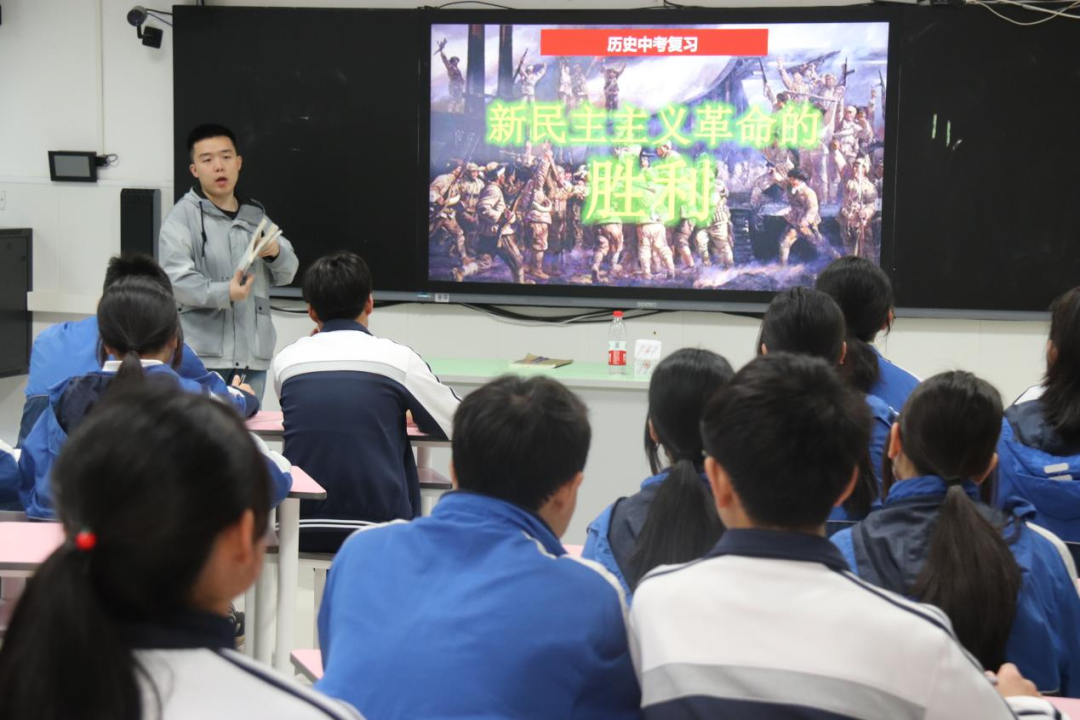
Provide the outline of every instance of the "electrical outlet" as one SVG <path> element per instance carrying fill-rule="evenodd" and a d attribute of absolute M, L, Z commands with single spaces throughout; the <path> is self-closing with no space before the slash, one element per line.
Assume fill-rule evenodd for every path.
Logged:
<path fill-rule="evenodd" d="M 0 211 L 6 211 L 6 190 L 0 190 Z"/>

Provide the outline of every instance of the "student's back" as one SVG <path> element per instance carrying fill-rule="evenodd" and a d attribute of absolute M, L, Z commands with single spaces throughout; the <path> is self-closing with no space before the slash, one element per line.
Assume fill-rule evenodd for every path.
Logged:
<path fill-rule="evenodd" d="M 56 467 L 58 511 L 67 539 L 38 569 L 18 603 L 0 651 L 0 717 L 46 720 L 161 720 L 266 718 L 294 720 L 360 717 L 349 708 L 277 677 L 235 652 L 232 622 L 226 617 L 230 598 L 242 593 L 256 578 L 264 556 L 271 485 L 259 454 L 237 415 L 220 403 L 131 376 L 113 386 L 97 411 L 74 433 Z"/>
<path fill-rule="evenodd" d="M 304 501 L 301 510 L 301 548 L 309 551 L 334 552 L 351 531 L 370 523 L 412 518 L 420 513 L 419 480 L 407 433 L 406 415 L 408 411 L 423 431 L 446 439 L 458 399 L 450 388 L 441 384 L 421 358 L 410 348 L 373 335 L 365 325 L 372 309 L 371 277 L 364 260 L 351 253 L 340 253 L 318 259 L 305 273 L 304 295 L 319 332 L 285 348 L 273 361 L 275 383 L 284 416 L 284 454 L 318 479 L 327 489 L 326 501 Z"/>
<path fill-rule="evenodd" d="M 1006 420 L 998 450 L 1000 458 L 998 503 L 1005 508 L 1019 501 L 1029 503 L 1036 509 L 1035 521 L 1071 543 L 1080 543 L 1080 448 L 1080 286 L 1063 294 L 1052 304 L 1046 375 L 1041 386 L 1028 390 L 1006 413 Z"/>
<path fill-rule="evenodd" d="M 603 570 L 567 556 L 558 539 L 570 521 L 591 434 L 582 404 L 569 391 L 547 378 L 501 378 L 467 396 L 454 419 L 454 468 L 462 490 L 444 496 L 430 517 L 359 531 L 343 545 L 331 569 L 318 622 L 325 672 L 318 689 L 349 701 L 369 716 L 389 720 L 421 718 L 530 718 L 548 720 L 636 718 L 639 695 L 628 651 L 618 583 Z"/>
<path fill-rule="evenodd" d="M 726 531 L 716 547 L 700 561 L 653 571 L 639 584 L 631 614 L 631 643 L 642 688 L 644 717 L 674 720 L 708 717 L 741 718 L 928 718 L 963 717 L 1006 720 L 1014 715 L 974 661 L 960 648 L 943 613 L 871 586 L 851 574 L 838 550 L 822 536 L 830 508 L 852 492 L 870 425 L 862 398 L 820 360 L 780 353 L 758 358 L 742 369 L 706 409 L 702 425 L 707 457 L 705 466 Z M 1009 703 L 1032 717 L 1056 717 L 1052 707 L 1035 697 L 1009 698 Z M 1034 694 L 1034 689 L 1007 666 L 999 670 L 1002 694 Z"/>
<path fill-rule="evenodd" d="M 834 260 L 819 276 L 815 285 L 816 289 L 829 295 L 837 302 L 844 315 L 847 334 L 848 356 L 845 362 L 851 366 L 849 375 L 857 388 L 863 392 L 881 399 L 889 407 L 899 410 L 920 379 L 883 357 L 873 344 L 878 332 L 890 330 L 893 322 L 893 292 L 891 282 L 880 266 L 864 258 L 849 256 Z"/>
<path fill-rule="evenodd" d="M 658 565 L 683 562 L 699 557 L 715 543 L 723 529 L 715 510 L 702 467 L 704 458 L 699 427 L 701 411 L 708 400 L 733 374 L 730 364 L 722 357 L 707 350 L 684 348 L 664 359 L 656 368 L 649 386 L 649 409 L 645 431 L 645 448 L 653 475 L 642 482 L 640 491 L 609 506 L 589 526 L 583 557 L 598 561 L 619 580 L 628 597 L 639 578 Z M 667 465 L 661 463 L 660 452 L 666 456 Z"/>

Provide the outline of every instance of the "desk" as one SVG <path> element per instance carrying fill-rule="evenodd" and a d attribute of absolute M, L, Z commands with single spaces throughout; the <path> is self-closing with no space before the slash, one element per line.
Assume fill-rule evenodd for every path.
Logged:
<path fill-rule="evenodd" d="M 1046 699 L 1064 714 L 1068 715 L 1074 720 L 1080 720 L 1080 699 L 1052 697 L 1046 697 Z M 321 655 L 319 661 L 319 668 L 321 671 Z"/>
<path fill-rule="evenodd" d="M 27 578 L 65 541 L 63 525 L 57 522 L 2 522 L 0 526 L 0 576 Z"/>
<path fill-rule="evenodd" d="M 315 683 L 323 677 L 324 672 L 321 654 L 319 649 L 294 650 L 291 655 L 291 661 L 295 672 L 298 673 L 313 683 Z"/>
<path fill-rule="evenodd" d="M 324 499 L 327 491 L 300 468 L 294 465 L 290 471 L 293 482 L 289 494 L 278 508 L 279 542 L 278 546 L 277 621 L 273 665 L 277 670 L 288 671 L 289 653 L 295 632 L 297 580 L 299 561 L 299 531 L 300 499 Z M 270 594 L 265 569 L 257 581 L 254 602 L 250 602 L 252 593 L 249 589 L 245 606 L 245 621 L 248 633 L 254 631 L 254 637 L 245 640 L 245 653 L 267 664 L 271 661 L 271 646 L 267 640 L 273 614 L 270 610 Z"/>
<path fill-rule="evenodd" d="M 550 377 L 573 389 L 600 389 L 648 391 L 649 378 L 634 376 L 633 366 L 628 366 L 626 375 L 612 375 L 605 363 L 574 362 L 569 365 L 554 369 L 545 368 L 511 367 L 510 362 L 505 360 L 489 359 L 426 358 L 432 369 L 442 382 L 452 384 L 458 383 L 474 385 L 483 384 L 501 375 L 512 374 L 528 377 L 541 374 Z"/>

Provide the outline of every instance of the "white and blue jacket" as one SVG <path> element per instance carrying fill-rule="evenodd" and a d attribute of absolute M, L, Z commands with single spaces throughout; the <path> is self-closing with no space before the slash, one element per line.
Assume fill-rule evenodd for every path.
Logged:
<path fill-rule="evenodd" d="M 283 349 L 273 361 L 275 384 L 284 417 L 284 454 L 327 487 L 327 500 L 301 502 L 301 536 L 339 534 L 338 543 L 354 529 L 371 523 L 412 518 L 420 514 L 419 479 L 406 428 L 407 410 L 421 430 L 437 438 L 450 438 L 453 415 L 460 401 L 452 389 L 442 383 L 414 350 L 389 340 L 372 335 L 365 326 L 353 320 L 331 320 L 314 336 L 303 338 Z"/>
<path fill-rule="evenodd" d="M 643 716 L 647 720 L 745 720 L 849 720 L 853 718 L 1013 720 L 1015 712 L 1028 720 L 1061 717 L 1045 699 L 1029 697 L 1002 699 L 978 665 L 957 642 L 947 617 L 937 609 L 875 587 L 851 574 L 837 548 L 821 536 L 774 530 L 728 529 L 715 548 L 701 560 L 654 570 L 638 585 L 630 615 L 631 650 L 642 689 Z"/>
<path fill-rule="evenodd" d="M 999 443 L 998 504 L 1005 507 L 1019 499 L 1035 507 L 1034 521 L 1070 543 L 1080 543 L 1080 447 L 1070 447 L 1044 422 L 1040 388 L 1032 388 L 1006 411 L 1006 420 Z"/>
<path fill-rule="evenodd" d="M 865 398 L 871 413 L 871 432 L 869 450 L 869 458 L 877 485 L 879 497 L 881 492 L 883 461 L 892 425 L 897 420 L 897 412 L 886 402 L 874 394 L 867 394 Z M 828 521 L 855 521 L 862 518 L 851 516 L 842 505 L 833 509 Z M 872 510 L 880 507 L 880 499 L 873 501 Z"/>
<path fill-rule="evenodd" d="M 96 371 L 100 367 L 98 358 L 99 334 L 97 318 L 92 316 L 80 321 L 59 323 L 44 330 L 34 341 L 31 354 L 29 375 L 18 443 L 20 446 L 41 413 L 48 407 L 50 388 L 67 379 Z M 220 375 L 208 372 L 203 363 L 189 346 L 184 344 L 182 348 L 182 360 L 177 372 L 180 377 L 193 380 L 206 387 L 215 395 L 229 399 L 246 418 L 259 410 L 258 400 L 252 395 L 226 385 Z"/>
<path fill-rule="evenodd" d="M 1014 517 L 980 503 L 979 508 L 993 522 L 1004 525 L 1004 535 L 1023 574 L 1023 580 L 1006 650 L 1006 660 L 1017 665 L 1024 676 L 1035 684 L 1041 692 L 1074 696 L 1080 695 L 1080 601 L 1074 577 L 1069 570 L 1058 546 L 1026 522 L 1013 522 Z M 840 531 L 831 538 L 855 573 L 870 583 L 901 594 L 907 594 L 921 573 L 928 555 L 933 532 L 948 486 L 941 477 L 928 476 L 904 480 L 893 485 L 883 507 L 853 528 Z M 968 480 L 962 487 L 973 500 L 978 500 L 978 487 Z"/>
<path fill-rule="evenodd" d="M 642 481 L 640 492 L 626 498 L 621 498 L 607 508 L 588 526 L 587 535 L 582 557 L 599 563 L 618 580 L 629 602 L 633 595 L 626 578 L 631 569 L 629 563 L 635 549 L 637 539 L 646 521 L 651 503 L 668 474 L 669 469 Z M 702 473 L 703 484 L 709 489 L 707 477 Z"/>
<path fill-rule="evenodd" d="M 514 718 L 518 720 L 626 720 L 639 717 L 639 692 L 628 649 L 619 584 L 598 565 L 568 556 L 556 536 L 538 515 L 507 502 L 467 491 L 446 494 L 430 516 L 356 532 L 343 546 L 331 567 L 318 622 L 325 674 L 316 689 L 353 704 L 368 717 L 383 720 Z"/>
<path fill-rule="evenodd" d="M 93 409 L 105 394 L 120 365 L 120 361 L 107 361 L 103 370 L 63 380 L 49 390 L 49 407 L 40 416 L 25 441 L 16 462 L 12 463 L 14 456 L 0 447 L 0 493 L 16 491 L 28 517 L 39 519 L 53 519 L 55 515 L 50 484 L 51 469 L 68 437 Z M 261 440 L 252 436 L 266 458 L 273 485 L 271 495 L 275 506 L 283 500 L 291 487 L 290 465 L 284 457 L 269 450 Z M 147 376 L 162 376 L 174 379 L 181 390 L 198 394 L 208 394 L 206 387 L 193 380 L 180 377 L 168 366 L 156 360 L 142 360 L 143 370 Z"/>
<path fill-rule="evenodd" d="M 870 394 L 879 398 L 899 413 L 908 397 L 917 385 L 921 382 L 919 378 L 893 363 L 883 356 L 877 348 L 871 345 L 877 355 L 880 373 L 877 382 L 870 388 Z"/>

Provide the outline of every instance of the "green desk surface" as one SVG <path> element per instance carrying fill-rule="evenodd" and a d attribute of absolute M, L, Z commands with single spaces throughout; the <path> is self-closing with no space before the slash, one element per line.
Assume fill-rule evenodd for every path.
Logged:
<path fill-rule="evenodd" d="M 633 367 L 627 366 L 627 375 L 610 375 L 606 364 L 599 363 L 577 362 L 555 369 L 510 367 L 510 361 L 493 359 L 425 358 L 435 373 L 446 383 L 482 384 L 500 375 L 511 373 L 525 376 L 546 375 L 558 380 L 570 387 L 608 389 L 647 390 L 649 382 L 648 378 L 636 378 L 633 374 Z"/>

